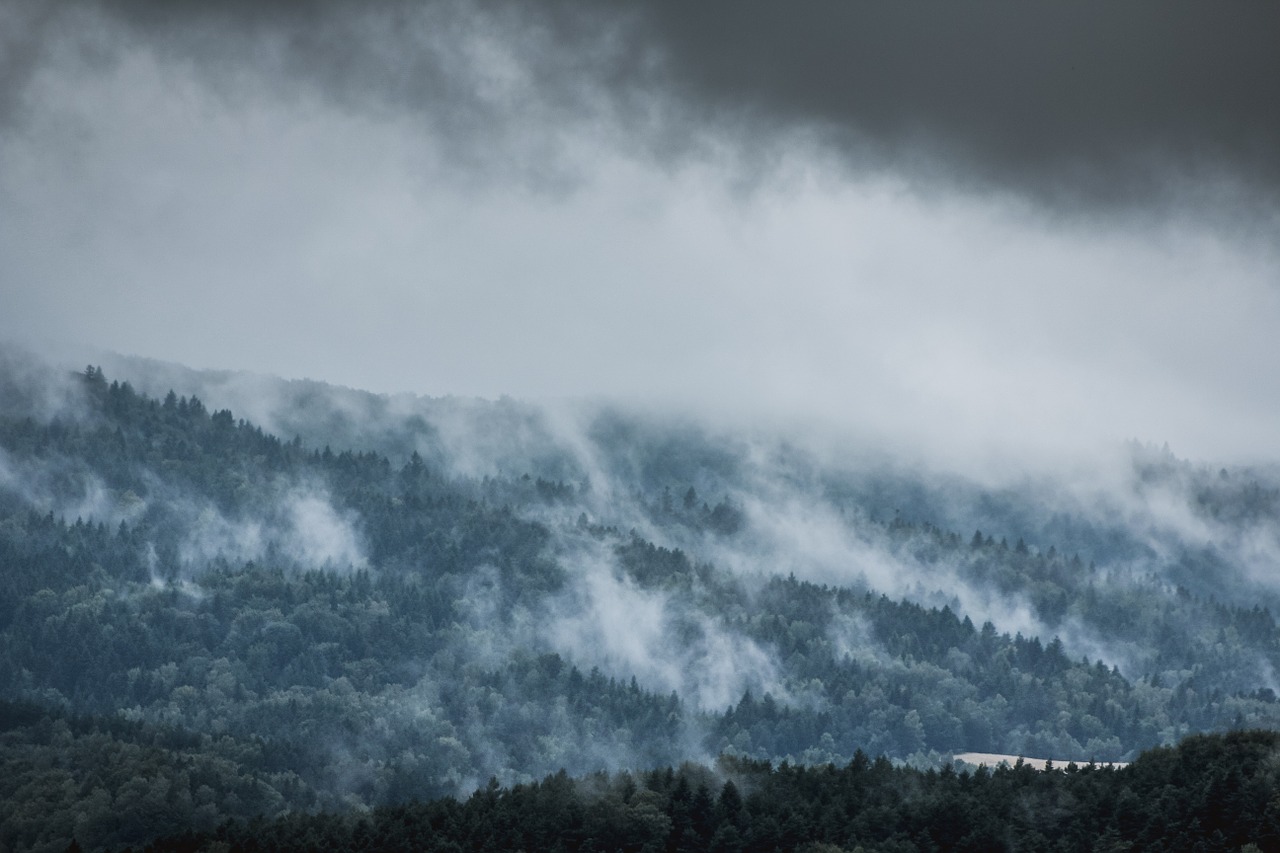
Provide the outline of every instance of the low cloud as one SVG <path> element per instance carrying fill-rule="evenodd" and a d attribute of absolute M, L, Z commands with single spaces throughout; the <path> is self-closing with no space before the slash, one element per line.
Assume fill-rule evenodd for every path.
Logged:
<path fill-rule="evenodd" d="M 745 692 L 770 693 L 783 702 L 789 697 L 774 657 L 757 643 L 722 624 L 719 617 L 707 613 L 665 591 L 642 588 L 629 579 L 612 560 L 595 548 L 565 558 L 571 579 L 569 590 L 552 603 L 545 635 L 552 648 L 584 667 L 592 665 L 618 678 L 635 677 L 641 687 L 658 694 L 676 693 L 697 710 L 719 712 L 736 703 Z"/>
<path fill-rule="evenodd" d="M 239 368 L 390 392 L 551 399 L 606 397 L 721 419 L 856 434 L 953 470 L 1051 467 L 1128 437 L 1171 443 L 1182 453 L 1225 460 L 1267 456 L 1280 422 L 1276 209 L 1280 188 L 1273 9 L 1257 3 L 1226 14 L 1198 4 L 991 5 L 964 11 L 819 3 L 783 11 L 761 4 L 393 3 L 374 6 L 310 3 L 281 8 L 104 2 L 67 7 L 19 1 L 6 7 L 0 98 L 0 255 L 6 258 L 0 336 L 105 348 L 211 367 Z M 272 427 L 247 387 L 235 412 Z"/>
<path fill-rule="evenodd" d="M 115 526 L 121 522 L 132 523 L 145 514 L 146 502 L 133 492 L 118 492 L 108 487 L 98 475 L 60 457 L 15 459 L 5 448 L 0 448 L 0 494 L 7 493 L 20 503 L 42 514 L 49 513 L 70 523 L 78 520 Z"/>
<path fill-rule="evenodd" d="M 195 570 L 217 560 L 238 564 L 273 557 L 303 569 L 326 569 L 343 571 L 368 565 L 358 528 L 358 519 L 354 514 L 335 509 L 328 494 L 322 490 L 297 486 L 283 489 L 271 510 L 260 515 L 229 518 L 211 505 L 189 505 L 186 533 L 178 549 L 182 565 Z"/>

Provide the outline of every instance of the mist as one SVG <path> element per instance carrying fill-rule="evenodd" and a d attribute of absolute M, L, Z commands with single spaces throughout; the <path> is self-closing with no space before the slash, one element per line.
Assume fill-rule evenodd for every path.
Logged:
<path fill-rule="evenodd" d="M 717 30 L 725 11 L 626 4 L 603 10 L 573 3 L 392 5 L 360 10 L 320 2 L 286 10 L 98 3 L 59 11 L 20 2 L 9 7 L 0 129 L 2 336 L 62 356 L 110 351 L 207 368 L 245 370 L 391 393 L 552 401 L 605 398 L 706 419 L 857 436 L 970 475 L 1071 465 L 1127 438 L 1169 444 L 1181 455 L 1238 462 L 1269 458 L 1280 415 L 1273 330 L 1277 325 L 1275 60 L 1264 38 L 1271 13 L 1255 5 L 1221 14 L 1182 3 L 1151 16 L 1092 4 L 1070 12 L 988 4 L 969 15 L 930 9 L 856 10 L 820 3 L 780 15 L 764 7 L 734 8 L 731 28 Z M 250 404 L 235 409 L 269 427 Z"/>
<path fill-rule="evenodd" d="M 130 608 L 126 626 L 172 610 L 175 636 L 200 619 L 210 644 L 180 666 L 162 649 L 86 701 L 102 712 L 220 737 L 226 731 L 305 744 L 328 806 L 529 780 L 544 772 L 651 766 L 723 752 L 822 763 L 864 747 L 927 764 L 935 745 L 970 738 L 1120 757 L 1134 743 L 1170 743 L 1188 728 L 1173 691 L 1205 697 L 1196 725 L 1218 725 L 1232 707 L 1271 721 L 1280 546 L 1280 347 L 1280 66 L 1274 9 L 1174 3 L 853 7 L 846 4 L 460 3 L 149 4 L 110 0 L 60 8 L 23 0 L 0 9 L 0 410 L 14 441 L 0 451 L 0 519 L 14 542 L 77 520 L 116 536 L 110 577 L 96 554 L 76 553 L 63 593 L 5 598 L 3 616 L 40 630 Z M 22 441 L 51 424 L 105 444 L 114 435 L 83 388 L 86 363 L 155 400 L 197 398 L 259 456 L 239 456 L 240 469 L 181 473 L 181 453 L 157 438 L 151 463 L 126 470 Z M 968 731 L 1029 679 L 1036 648 L 1060 673 L 1056 702 L 1090 717 L 1071 691 L 1086 681 L 1115 701 L 1101 720 Z M 776 747 L 732 714 L 766 702 L 779 731 L 825 714 L 836 737 Z M 13 694 L 71 708 L 80 685 L 22 660 Z M 965 647 L 1023 670 L 979 697 Z M 953 636 L 956 647 L 918 657 L 910 633 Z M 926 722 L 887 683 L 941 712 Z M 273 435 L 294 469 L 267 465 Z"/>
<path fill-rule="evenodd" d="M 1280 477 L 1274 467 L 1185 460 L 1163 446 L 1115 444 L 1097 457 L 1030 472 L 1004 465 L 946 466 L 859 433 L 620 403 L 413 396 L 117 356 L 80 373 L 10 352 L 0 382 L 11 394 L 0 451 L 0 542 L 30 565 L 26 547 L 42 548 L 59 530 L 71 545 L 54 551 L 66 588 L 56 593 L 29 571 L 22 581 L 36 591 L 0 600 L 0 628 L 89 637 L 98 625 L 140 626 L 141 642 L 170 629 L 180 642 L 162 642 L 146 666 L 132 663 L 134 626 L 102 638 L 124 664 L 113 680 L 69 675 L 59 640 L 13 647 L 53 661 L 16 667 L 13 696 L 65 707 L 101 708 L 137 723 L 296 745 L 312 807 L 343 808 L 407 797 L 407 792 L 466 796 L 493 777 L 509 785 L 535 780 L 564 766 L 572 774 L 712 759 L 717 753 L 821 765 L 847 761 L 857 748 L 925 767 L 972 742 L 997 750 L 1083 758 L 1124 758 L 1138 743 L 1171 743 L 1189 726 L 1273 719 L 1277 661 L 1270 643 L 1280 592 L 1269 569 L 1279 541 Z M 1145 721 L 1132 735 L 1082 706 L 1044 723 L 1024 708 L 1075 702 L 1083 683 Z M 1189 725 L 1177 702 L 1195 701 L 1199 716 Z"/>

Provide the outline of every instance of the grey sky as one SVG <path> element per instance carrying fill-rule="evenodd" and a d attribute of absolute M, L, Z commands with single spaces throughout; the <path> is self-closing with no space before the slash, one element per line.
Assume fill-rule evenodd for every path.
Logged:
<path fill-rule="evenodd" d="M 1077 451 L 1126 437 L 1169 442 L 1185 456 L 1272 457 L 1280 423 L 1280 269 L 1274 248 L 1280 233 L 1280 14 L 1272 4 L 583 4 L 107 4 L 11 4 L 0 11 L 0 336 L 28 344 L 105 348 L 204 367 L 242 368 L 383 390 L 532 397 L 596 395 L 701 406 L 725 415 L 826 423 L 887 436 L 945 458 Z"/>

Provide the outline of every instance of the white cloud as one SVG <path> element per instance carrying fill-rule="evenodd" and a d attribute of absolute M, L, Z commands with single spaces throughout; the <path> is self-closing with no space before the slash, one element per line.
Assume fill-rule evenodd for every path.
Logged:
<path fill-rule="evenodd" d="M 534 184 L 496 163 L 459 174 L 442 138 L 394 109 L 355 112 L 300 90 L 282 95 L 251 74 L 212 78 L 167 54 L 136 48 L 91 71 L 65 58 L 42 65 L 27 93 L 30 117 L 0 148 L 0 252 L 5 258 L 0 336 L 96 345 L 191 364 L 312 377 L 378 390 L 534 397 L 605 395 L 856 430 L 958 467 L 984 468 L 1003 456 L 1054 460 L 1130 436 L 1170 443 L 1183 455 L 1235 458 L 1269 454 L 1280 420 L 1280 352 L 1272 343 L 1280 318 L 1276 254 L 1249 237 L 1230 238 L 1188 216 L 1139 225 L 1054 222 L 1004 197 L 923 192 L 894 174 L 851 175 L 799 135 L 781 142 L 776 160 L 747 162 L 726 138 L 674 167 L 630 156 L 608 131 L 584 121 L 553 128 L 536 109 L 519 117 L 538 138 L 555 138 L 555 168 L 570 164 L 575 184 Z M 489 160 L 539 156 L 509 134 L 485 152 Z"/>
<path fill-rule="evenodd" d="M 211 560 L 224 559 L 233 564 L 265 559 L 273 549 L 282 557 L 305 569 L 345 570 L 367 566 L 356 515 L 336 510 L 325 492 L 301 486 L 294 486 L 281 492 L 277 506 L 266 512 L 250 517 L 227 517 L 213 506 L 188 502 L 182 504 L 189 518 L 186 522 L 186 534 L 179 548 L 178 557 L 184 565 L 198 567 Z"/>

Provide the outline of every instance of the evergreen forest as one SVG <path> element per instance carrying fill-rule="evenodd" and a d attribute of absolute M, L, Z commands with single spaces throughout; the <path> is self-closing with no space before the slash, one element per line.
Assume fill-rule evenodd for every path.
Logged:
<path fill-rule="evenodd" d="M 1137 442 L 1116 451 L 1121 471 L 1091 485 L 1044 476 L 992 484 L 868 452 L 607 406 L 382 396 L 335 387 L 122 363 L 123 376 L 93 365 L 73 373 L 6 351 L 0 374 L 0 850 L 343 849 L 745 850 L 1280 849 L 1279 680 L 1280 475 L 1273 469 L 1215 467 Z M 1010 766 L 977 767 L 954 758 L 967 752 L 1011 755 Z M 1058 769 L 1037 772 L 1015 757 L 1050 759 Z"/>

